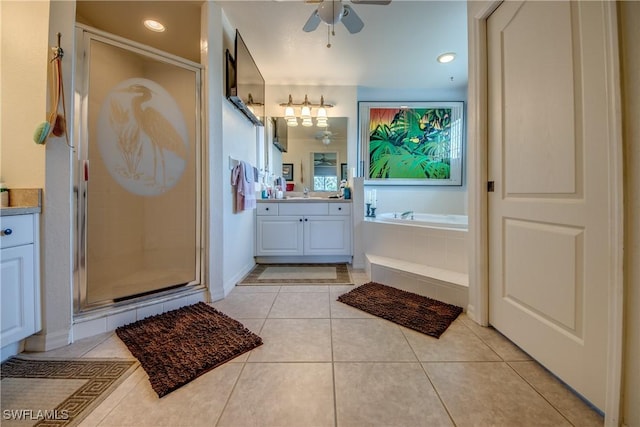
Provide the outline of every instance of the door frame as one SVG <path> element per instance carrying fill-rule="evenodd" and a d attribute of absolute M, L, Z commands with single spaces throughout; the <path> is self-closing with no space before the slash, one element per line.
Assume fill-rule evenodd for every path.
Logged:
<path fill-rule="evenodd" d="M 481 325 L 487 326 L 489 321 L 489 309 L 488 205 L 487 190 L 488 168 L 488 129 L 487 20 L 503 1 L 497 0 L 467 1 L 469 65 L 467 119 L 467 144 L 469 227 L 469 304 L 467 308 L 467 315 Z M 619 426 L 621 409 L 623 346 L 623 315 L 624 293 L 623 268 L 623 151 L 621 109 L 621 85 L 618 38 L 617 3 L 604 1 L 602 5 L 605 16 L 607 55 L 608 96 L 606 100 L 608 110 L 609 162 L 611 197 L 608 202 L 613 225 L 610 236 L 612 270 L 610 276 L 607 307 L 609 313 L 607 329 L 608 339 L 606 399 L 604 409 L 606 426 Z"/>
<path fill-rule="evenodd" d="M 204 232 L 205 204 L 205 184 L 203 176 L 205 169 L 205 158 L 203 100 L 203 83 L 204 69 L 201 64 L 114 34 L 80 23 L 74 23 L 75 50 L 74 91 L 78 98 L 74 104 L 75 120 L 73 131 L 76 148 L 74 155 L 74 223 L 73 254 L 74 264 L 72 288 L 72 313 L 74 321 L 93 317 L 110 309 L 131 306 L 153 298 L 166 297 L 182 294 L 187 290 L 202 289 L 207 288 L 204 282 L 206 265 L 205 261 L 207 245 Z M 194 72 L 195 76 L 195 116 L 197 121 L 194 145 L 195 149 L 196 201 L 196 231 L 194 237 L 196 243 L 195 270 L 196 276 L 194 280 L 181 287 L 152 291 L 152 295 L 146 294 L 124 299 L 123 301 L 107 300 L 94 304 L 86 304 L 87 284 L 87 182 L 83 176 L 89 173 L 88 154 L 88 124 L 86 119 L 89 88 L 88 74 L 90 55 L 86 54 L 91 40 L 98 41 L 136 53 Z"/>

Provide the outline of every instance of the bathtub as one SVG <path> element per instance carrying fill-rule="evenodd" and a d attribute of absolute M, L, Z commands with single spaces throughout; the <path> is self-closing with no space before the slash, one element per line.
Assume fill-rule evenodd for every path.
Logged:
<path fill-rule="evenodd" d="M 362 238 L 367 273 L 372 280 L 405 290 L 423 295 L 466 308 L 468 296 L 467 215 L 444 215 L 417 213 L 400 219 L 400 213 L 383 213 L 374 218 L 366 218 L 363 223 Z"/>
<path fill-rule="evenodd" d="M 406 218 L 402 218 L 400 212 L 396 213 L 384 213 L 380 214 L 375 218 L 371 219 L 372 221 L 392 223 L 423 227 L 446 228 L 465 230 L 468 228 L 468 217 L 464 215 L 434 214 L 422 213 L 413 213 L 406 216 Z"/>

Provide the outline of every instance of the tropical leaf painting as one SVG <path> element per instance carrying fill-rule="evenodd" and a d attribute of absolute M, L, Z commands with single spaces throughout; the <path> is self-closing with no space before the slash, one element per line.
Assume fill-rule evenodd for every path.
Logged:
<path fill-rule="evenodd" d="M 452 108 L 382 108 L 372 107 L 369 111 L 369 178 L 373 179 L 384 178 L 405 178 L 416 179 L 449 180 L 451 176 L 451 148 Z"/>

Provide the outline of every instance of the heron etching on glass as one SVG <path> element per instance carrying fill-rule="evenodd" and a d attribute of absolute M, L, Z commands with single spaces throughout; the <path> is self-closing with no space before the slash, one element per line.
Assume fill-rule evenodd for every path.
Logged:
<path fill-rule="evenodd" d="M 166 150 L 186 161 L 188 153 L 186 145 L 182 138 L 176 129 L 167 118 L 162 115 L 156 108 L 142 104 L 151 100 L 153 92 L 146 86 L 139 84 L 134 84 L 122 90 L 125 92 L 134 94 L 131 103 L 133 116 L 139 128 L 148 138 L 151 144 L 153 151 L 153 179 L 157 184 L 157 165 L 159 156 L 162 170 L 162 188 L 166 190 L 166 172 L 165 155 L 164 151 Z"/>

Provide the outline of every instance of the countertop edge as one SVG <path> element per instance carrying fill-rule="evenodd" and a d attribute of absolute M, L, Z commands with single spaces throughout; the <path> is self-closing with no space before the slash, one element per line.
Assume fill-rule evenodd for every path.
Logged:
<path fill-rule="evenodd" d="M 33 207 L 29 206 L 26 207 L 14 206 L 12 207 L 6 207 L 0 208 L 0 216 L 10 216 L 28 214 L 37 213 L 41 213 L 41 207 L 37 206 Z"/>

